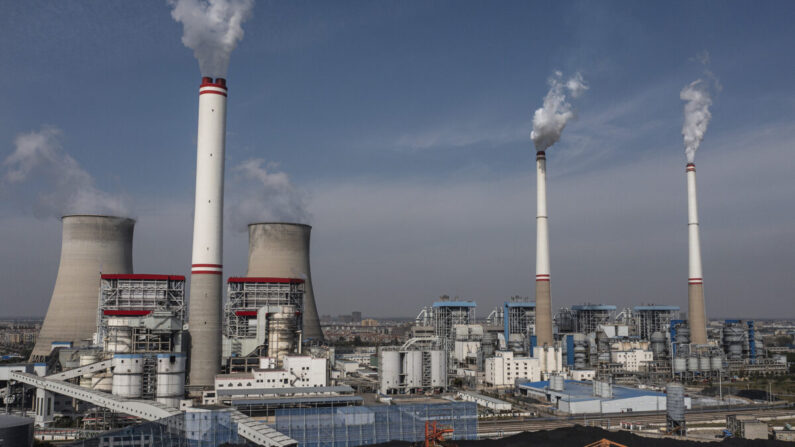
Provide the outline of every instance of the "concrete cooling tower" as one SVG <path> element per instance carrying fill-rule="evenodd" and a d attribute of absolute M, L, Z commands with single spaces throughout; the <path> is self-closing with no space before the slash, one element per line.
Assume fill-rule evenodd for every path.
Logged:
<path fill-rule="evenodd" d="M 310 240 L 311 226 L 302 224 L 290 223 L 258 223 L 249 225 L 249 255 L 247 277 L 273 277 L 300 278 L 305 280 L 305 291 L 303 305 L 303 337 L 306 339 L 323 340 L 323 334 L 321 329 L 312 285 L 310 265 Z"/>
<path fill-rule="evenodd" d="M 120 217 L 89 215 L 71 215 L 62 217 L 62 244 L 60 262 L 53 292 L 47 313 L 31 356 L 31 361 L 43 361 L 50 354 L 52 342 L 71 342 L 75 344 L 92 337 L 97 328 L 97 311 L 100 282 L 100 273 L 113 273 L 128 274 L 133 273 L 132 248 L 134 220 Z"/>

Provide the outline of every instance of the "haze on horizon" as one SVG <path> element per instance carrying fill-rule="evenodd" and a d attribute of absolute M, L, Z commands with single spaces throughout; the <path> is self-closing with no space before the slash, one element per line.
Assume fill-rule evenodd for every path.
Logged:
<path fill-rule="evenodd" d="M 443 294 L 477 301 L 479 318 L 508 297 L 533 295 L 535 247 L 535 152 L 530 136 L 534 111 L 542 105 L 551 72 L 581 73 L 588 85 L 561 137 L 547 155 L 553 308 L 587 302 L 628 306 L 649 303 L 687 305 L 687 242 L 682 88 L 710 71 L 723 87 L 711 99 L 709 128 L 698 150 L 699 206 L 707 317 L 794 318 L 795 280 L 795 177 L 795 59 L 791 55 L 795 11 L 789 2 L 669 2 L 663 10 L 655 3 L 599 2 L 338 2 L 257 2 L 230 63 L 226 182 L 225 276 L 244 274 L 247 255 L 246 223 L 251 220 L 298 220 L 312 225 L 312 272 L 319 313 L 335 315 L 357 310 L 368 316 L 412 316 Z M 198 75 L 196 59 L 181 43 L 182 29 L 165 0 L 120 3 L 0 2 L 0 73 L 7 87 L 0 108 L 0 300 L 2 317 L 45 315 L 61 250 L 59 212 L 126 211 L 137 220 L 133 257 L 136 273 L 189 274 L 191 252 Z"/>

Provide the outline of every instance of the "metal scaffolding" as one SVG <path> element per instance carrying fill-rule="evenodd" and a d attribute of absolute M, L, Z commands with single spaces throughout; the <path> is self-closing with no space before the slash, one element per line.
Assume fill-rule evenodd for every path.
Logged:
<path fill-rule="evenodd" d="M 171 275 L 120 274 L 102 274 L 101 279 L 98 312 L 98 339 L 107 353 L 137 353 L 178 352 L 182 350 L 182 332 L 186 308 L 184 296 L 185 286 L 185 276 Z"/>
<path fill-rule="evenodd" d="M 612 318 L 616 310 L 616 306 L 610 305 L 582 304 L 584 305 L 576 305 L 571 308 L 573 315 L 574 326 L 575 332 L 586 334 L 596 332 L 599 325 L 608 323 Z"/>
<path fill-rule="evenodd" d="M 645 305 L 643 306 L 634 306 L 634 311 L 635 321 L 637 325 L 637 332 L 642 340 L 651 340 L 652 334 L 656 332 L 665 333 L 668 328 L 671 321 L 676 319 L 680 309 L 678 306 L 656 305 Z"/>
<path fill-rule="evenodd" d="M 463 324 L 473 324 L 475 321 L 475 315 L 476 303 L 472 301 L 440 301 L 433 304 L 433 312 L 434 334 L 441 340 L 444 347 L 447 352 L 451 352 L 454 348 L 454 342 L 452 330 L 454 325 Z"/>

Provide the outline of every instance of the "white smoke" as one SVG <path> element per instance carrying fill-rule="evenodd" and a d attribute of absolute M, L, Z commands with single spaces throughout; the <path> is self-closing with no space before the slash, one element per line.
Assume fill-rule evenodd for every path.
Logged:
<path fill-rule="evenodd" d="M 278 171 L 278 163 L 267 163 L 262 159 L 250 159 L 233 168 L 233 172 L 239 174 L 241 179 L 245 180 L 249 183 L 253 182 L 255 186 L 246 188 L 235 195 L 241 198 L 230 206 L 230 214 L 233 227 L 244 231 L 249 223 L 276 221 L 299 223 L 308 223 L 310 215 L 306 207 L 306 194 L 292 184 L 287 173 Z"/>
<path fill-rule="evenodd" d="M 173 9 L 171 15 L 174 20 L 183 24 L 183 34 L 182 41 L 185 46 L 193 50 L 203 76 L 220 77 L 226 76 L 231 54 L 237 44 L 243 37 L 242 23 L 250 17 L 254 4 L 254 0 L 168 0 Z"/>
<path fill-rule="evenodd" d="M 703 139 L 711 117 L 710 107 L 712 102 L 707 84 L 703 80 L 699 79 L 684 87 L 680 93 L 680 98 L 686 102 L 684 108 L 684 121 L 682 129 L 682 134 L 684 138 L 685 151 L 688 163 L 693 163 L 695 154 Z"/>
<path fill-rule="evenodd" d="M 588 88 L 581 74 L 577 73 L 566 81 L 563 80 L 563 74 L 557 70 L 549 80 L 550 89 L 544 99 L 543 106 L 535 111 L 533 118 L 533 129 L 531 133 L 531 137 L 538 151 L 544 151 L 556 143 L 559 139 L 568 121 L 575 116 L 571 105 L 567 100 L 567 92 L 573 99 L 581 96 Z"/>
<path fill-rule="evenodd" d="M 97 188 L 91 175 L 82 168 L 76 160 L 64 151 L 59 141 L 61 130 L 45 126 L 41 130 L 18 135 L 15 141 L 15 151 L 4 160 L 3 187 L 8 188 L 28 182 L 21 194 L 34 194 L 33 207 L 34 214 L 39 217 L 59 217 L 66 214 L 107 214 L 123 216 L 127 215 L 128 211 L 122 200 Z"/>

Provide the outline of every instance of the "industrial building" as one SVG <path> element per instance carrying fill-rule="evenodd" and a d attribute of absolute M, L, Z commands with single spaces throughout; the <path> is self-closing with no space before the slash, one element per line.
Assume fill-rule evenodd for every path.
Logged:
<path fill-rule="evenodd" d="M 671 321 L 677 319 L 680 310 L 679 306 L 659 305 L 645 305 L 643 306 L 636 306 L 633 308 L 635 320 L 637 325 L 637 334 L 643 340 L 651 340 L 653 333 L 665 333 Z"/>
<path fill-rule="evenodd" d="M 662 411 L 666 409 L 666 395 L 662 393 L 615 385 L 609 383 L 596 381 L 590 382 L 580 382 L 572 380 L 546 380 L 519 384 L 517 388 L 520 393 L 541 400 L 548 401 L 560 411 L 571 414 L 596 414 L 651 411 Z M 685 398 L 685 406 L 690 409 L 691 403 L 690 398 Z"/>
<path fill-rule="evenodd" d="M 599 325 L 605 325 L 609 323 L 616 310 L 616 306 L 612 305 L 596 304 L 584 304 L 571 307 L 573 323 L 574 323 L 574 332 L 588 334 L 597 331 Z"/>
<path fill-rule="evenodd" d="M 523 379 L 532 382 L 540 381 L 541 377 L 541 361 L 539 358 L 521 357 L 515 357 L 513 351 L 497 351 L 494 357 L 490 357 L 485 360 L 484 373 L 484 383 L 489 386 L 496 387 L 513 387 L 517 379 Z"/>
<path fill-rule="evenodd" d="M 279 363 L 284 355 L 295 352 L 300 352 L 301 337 L 303 326 L 303 304 L 305 280 L 297 278 L 230 277 L 228 281 L 227 298 L 224 308 L 223 343 L 223 358 L 251 357 L 255 363 L 260 356 L 275 358 Z"/>

